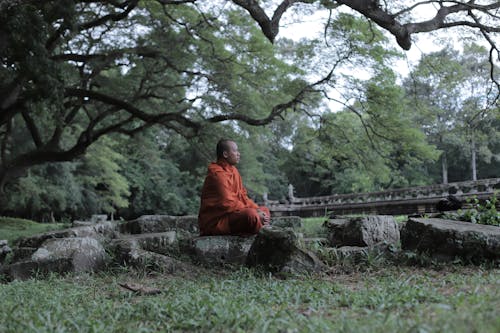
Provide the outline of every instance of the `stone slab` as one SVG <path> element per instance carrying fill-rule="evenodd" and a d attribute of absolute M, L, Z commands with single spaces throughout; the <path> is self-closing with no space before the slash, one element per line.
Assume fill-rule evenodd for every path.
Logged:
<path fill-rule="evenodd" d="M 199 234 L 198 219 L 196 215 L 181 216 L 159 215 L 145 215 L 136 219 L 120 224 L 120 232 L 134 234 L 153 233 L 157 233 L 175 230 L 184 230 L 194 234 Z"/>
<path fill-rule="evenodd" d="M 107 237 L 112 238 L 116 236 L 117 227 L 117 223 L 108 221 L 92 225 L 76 227 L 66 229 L 50 231 L 44 233 L 22 238 L 17 241 L 17 247 L 24 247 L 39 248 L 47 239 L 63 238 L 86 237 L 94 237 L 92 238 Z"/>
<path fill-rule="evenodd" d="M 487 225 L 476 224 L 458 221 L 433 218 L 428 219 L 424 218 L 410 218 L 402 231 L 402 248 L 405 250 L 416 250 L 416 251 L 442 257 L 460 257 L 475 263 L 479 263 L 485 260 L 489 260 L 500 261 L 500 227 Z"/>
<path fill-rule="evenodd" d="M 37 262 L 41 262 L 54 259 L 65 258 L 71 259 L 72 266 L 71 271 L 76 272 L 83 272 L 96 271 L 102 269 L 110 259 L 104 248 L 97 239 L 89 237 L 77 237 L 73 238 L 62 238 L 48 239 L 31 255 L 31 260 Z"/>
<path fill-rule="evenodd" d="M 69 258 L 58 258 L 42 261 L 38 261 L 28 260 L 15 263 L 5 266 L 0 269 L 0 276 L 2 276 L 9 281 L 16 280 L 24 280 L 36 277 L 43 277 L 51 273 L 57 273 L 61 274 L 72 271 L 73 267 L 72 260 Z"/>
<path fill-rule="evenodd" d="M 307 274 L 315 272 L 319 272 L 324 269 L 324 265 L 314 253 L 302 247 L 300 237 L 290 229 L 272 226 L 268 226 L 261 229 L 252 245 L 248 254 L 247 265 L 251 267 L 259 267 L 265 270 L 273 273 L 302 274 Z"/>
<path fill-rule="evenodd" d="M 203 236 L 201 237 L 197 237 L 192 240 L 196 259 L 205 264 L 237 264 L 244 265 L 246 261 L 248 252 L 256 236 L 245 237 L 235 236 Z"/>
<path fill-rule="evenodd" d="M 166 231 L 168 232 L 156 233 L 137 234 L 129 235 L 125 235 L 120 238 L 120 241 L 135 242 L 139 248 L 143 249 L 143 250 L 157 253 L 165 255 L 172 254 L 178 254 L 179 250 L 178 244 L 177 233 L 176 231 Z"/>
<path fill-rule="evenodd" d="M 392 216 L 376 215 L 368 215 L 368 216 L 329 220 L 324 224 L 328 231 L 327 236 L 330 242 L 331 246 L 337 247 L 346 246 L 373 246 L 379 243 L 394 244 L 399 244 L 400 240 L 400 233 L 398 225 Z"/>

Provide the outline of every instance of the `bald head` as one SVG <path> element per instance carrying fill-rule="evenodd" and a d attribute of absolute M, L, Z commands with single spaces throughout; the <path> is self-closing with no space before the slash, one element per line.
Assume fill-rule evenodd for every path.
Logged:
<path fill-rule="evenodd" d="M 221 139 L 217 144 L 216 150 L 217 154 L 217 158 L 218 160 L 222 159 L 227 161 L 230 165 L 235 165 L 239 162 L 240 158 L 240 153 L 239 153 L 237 144 L 234 141 L 226 139 Z"/>
<path fill-rule="evenodd" d="M 220 139 L 217 144 L 216 148 L 217 158 L 218 159 L 224 158 L 224 152 L 229 150 L 229 142 L 233 142 L 231 140 L 225 139 Z"/>

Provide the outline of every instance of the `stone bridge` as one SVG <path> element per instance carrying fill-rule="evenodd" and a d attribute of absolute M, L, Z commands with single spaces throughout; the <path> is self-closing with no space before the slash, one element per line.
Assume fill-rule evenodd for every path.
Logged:
<path fill-rule="evenodd" d="M 377 192 L 353 194 L 341 194 L 304 198 L 291 198 L 286 204 L 278 201 L 267 201 L 266 203 L 274 216 L 287 216 L 294 215 L 304 217 L 318 217 L 334 215 L 363 214 L 394 215 L 405 215 L 431 213 L 437 212 L 436 204 L 451 195 L 464 202 L 469 198 L 475 198 L 482 200 L 489 198 L 496 192 L 500 192 L 500 178 L 494 178 L 474 181 L 456 182 L 452 183 L 408 188 L 397 189 Z"/>

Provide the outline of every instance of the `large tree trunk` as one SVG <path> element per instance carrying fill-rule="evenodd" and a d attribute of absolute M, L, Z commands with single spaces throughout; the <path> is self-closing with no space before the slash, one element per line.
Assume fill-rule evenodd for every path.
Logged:
<path fill-rule="evenodd" d="M 443 184 L 448 184 L 448 182 L 447 159 L 446 153 L 443 153 L 442 156 L 441 160 L 442 172 L 442 180 Z"/>
<path fill-rule="evenodd" d="M 472 176 L 472 180 L 475 181 L 477 180 L 477 176 L 476 157 L 476 151 L 474 135 L 472 135 L 471 140 L 471 164 Z"/>

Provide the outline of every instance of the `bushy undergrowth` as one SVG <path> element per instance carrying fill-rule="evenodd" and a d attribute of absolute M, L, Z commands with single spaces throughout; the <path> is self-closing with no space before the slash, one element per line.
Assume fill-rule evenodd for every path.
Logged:
<path fill-rule="evenodd" d="M 123 272 L 117 275 L 104 275 L 72 277 L 51 277 L 45 280 L 33 280 L 0 285 L 0 297 L 2 304 L 0 315 L 0 332 L 9 332 L 474 332 L 497 332 L 500 325 L 497 309 L 500 305 L 499 270 L 484 270 L 460 267 L 450 271 L 424 270 L 394 267 L 389 269 L 347 275 L 341 274 L 283 280 L 245 270 L 227 273 L 207 271 L 195 276 L 143 275 L 132 272 Z M 163 293 L 153 296 L 139 296 L 120 288 L 118 284 L 124 281 L 139 283 L 161 289 Z"/>
<path fill-rule="evenodd" d="M 497 210 L 497 206 L 498 200 L 495 193 L 491 198 L 486 200 L 482 203 L 476 198 L 471 199 L 468 203 L 472 206 L 470 209 L 462 210 L 458 210 L 456 217 L 460 220 L 474 223 L 485 224 L 500 226 L 500 211 Z"/>
<path fill-rule="evenodd" d="M 2 216 L 0 219 L 0 239 L 5 239 L 11 242 L 18 238 L 32 235 L 45 232 L 50 230 L 59 229 L 68 226 L 61 223 L 40 223 L 30 220 Z"/>

